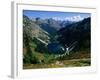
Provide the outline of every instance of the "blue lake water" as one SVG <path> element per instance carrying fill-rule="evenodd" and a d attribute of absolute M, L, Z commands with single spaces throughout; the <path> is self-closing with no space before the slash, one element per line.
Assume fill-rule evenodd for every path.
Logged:
<path fill-rule="evenodd" d="M 49 43 L 51 44 L 47 44 L 49 45 L 47 46 L 50 53 L 57 54 L 61 54 L 65 53 L 66 50 L 64 46 L 58 43 Z"/>

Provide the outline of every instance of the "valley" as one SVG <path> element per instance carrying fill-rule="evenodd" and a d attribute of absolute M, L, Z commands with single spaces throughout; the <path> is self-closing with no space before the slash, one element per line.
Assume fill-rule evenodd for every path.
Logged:
<path fill-rule="evenodd" d="M 47 19 L 43 19 L 39 18 L 31 19 L 27 16 L 25 15 L 23 15 L 23 68 L 26 69 L 46 68 L 52 68 L 69 67 L 75 67 L 90 66 L 91 64 L 91 24 L 90 26 L 91 19 L 90 17 L 86 18 L 83 19 L 83 20 L 75 22 L 69 21 L 65 21 L 55 20 L 51 18 Z"/>

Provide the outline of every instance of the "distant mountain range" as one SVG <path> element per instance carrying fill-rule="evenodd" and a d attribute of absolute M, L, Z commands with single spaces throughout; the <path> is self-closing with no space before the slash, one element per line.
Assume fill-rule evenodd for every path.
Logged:
<path fill-rule="evenodd" d="M 31 32 L 31 36 L 34 37 L 38 37 L 43 40 L 47 42 L 50 42 L 51 38 L 53 40 L 59 41 L 60 43 L 65 45 L 66 43 L 69 47 L 74 41 L 78 41 L 78 46 L 85 48 L 90 48 L 91 34 L 91 19 L 90 17 L 78 22 L 66 21 L 59 21 L 58 19 L 58 21 L 51 18 L 49 19 L 44 19 L 44 20 L 40 18 L 37 18 L 33 20 L 28 18 L 27 16 L 23 15 L 24 23 L 23 25 L 25 25 L 23 30 L 27 32 Z M 56 39 L 54 39 L 55 37 L 56 35 Z"/>
<path fill-rule="evenodd" d="M 46 31 L 50 34 L 53 34 L 51 35 L 56 34 L 54 33 L 67 25 L 74 23 L 75 22 L 69 21 L 62 21 L 58 20 L 58 21 L 51 18 L 47 19 L 44 19 L 44 20 L 40 18 L 37 18 L 33 20 L 41 27 L 39 28 L 41 28 Z"/>
<path fill-rule="evenodd" d="M 69 46 L 70 45 L 75 41 L 78 41 L 78 46 L 81 48 L 90 48 L 91 36 L 91 18 L 89 17 L 90 18 L 86 18 L 83 20 L 78 22 L 68 25 L 67 26 L 63 28 L 58 31 L 58 35 L 60 35 L 58 39 L 61 43 L 66 44 Z"/>

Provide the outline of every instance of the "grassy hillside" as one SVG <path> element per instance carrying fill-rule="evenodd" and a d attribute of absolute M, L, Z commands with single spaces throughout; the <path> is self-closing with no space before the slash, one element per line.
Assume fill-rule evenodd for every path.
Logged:
<path fill-rule="evenodd" d="M 91 60 L 90 58 L 85 58 L 87 59 L 76 59 L 66 60 L 60 61 L 62 60 L 58 61 L 57 61 L 53 63 L 43 64 L 45 63 L 41 64 L 24 64 L 24 67 L 22 68 L 27 69 L 31 69 L 44 68 L 57 68 L 70 67 L 79 67 L 90 66 L 91 62 L 90 64 Z"/>

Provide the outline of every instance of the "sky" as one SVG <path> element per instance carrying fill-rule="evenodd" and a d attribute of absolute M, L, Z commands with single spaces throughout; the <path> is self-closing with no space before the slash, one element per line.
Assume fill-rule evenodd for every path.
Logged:
<path fill-rule="evenodd" d="M 78 21 L 83 20 L 83 19 L 91 16 L 91 14 L 90 13 L 86 13 L 72 12 L 61 12 L 47 11 L 41 11 L 27 10 L 23 10 L 23 14 L 27 16 L 32 19 L 33 18 L 41 17 L 39 18 L 44 19 L 46 19 L 51 18 L 57 20 L 62 20 L 62 21 L 66 20 L 73 21 Z"/>

